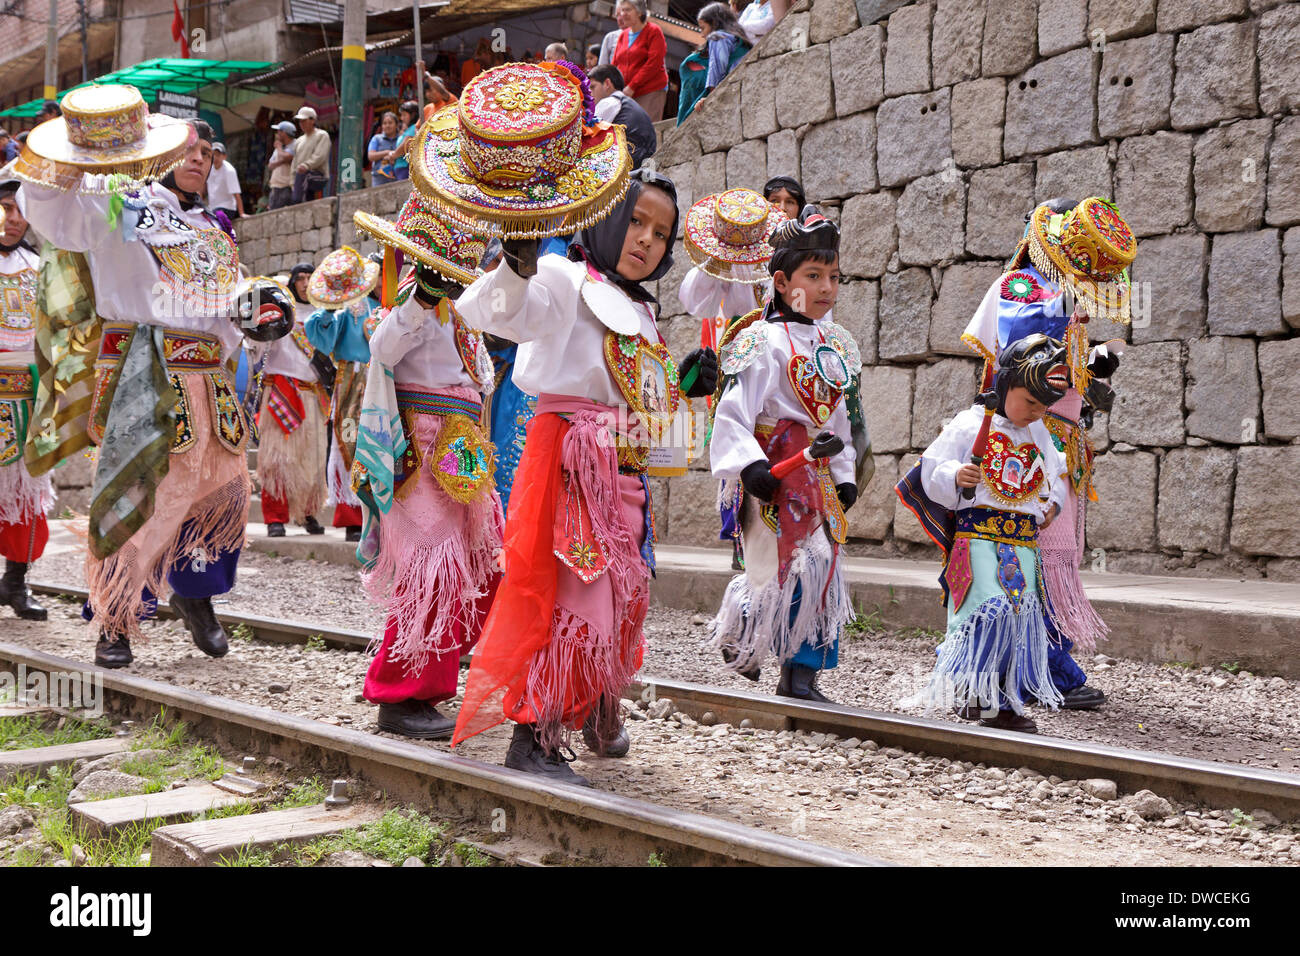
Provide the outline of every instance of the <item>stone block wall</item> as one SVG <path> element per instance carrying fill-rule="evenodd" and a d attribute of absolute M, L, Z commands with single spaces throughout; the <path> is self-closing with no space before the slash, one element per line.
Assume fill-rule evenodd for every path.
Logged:
<path fill-rule="evenodd" d="M 840 321 L 854 329 L 864 354 L 863 398 L 877 457 L 877 476 L 851 515 L 852 548 L 862 553 L 934 554 L 911 515 L 897 507 L 890 486 L 975 390 L 979 365 L 958 336 L 1019 238 L 1026 210 L 1053 195 L 1113 197 L 1139 237 L 1137 318 L 1131 327 L 1095 322 L 1093 340 L 1124 339 L 1129 345 L 1113 383 L 1120 398 L 1093 428 L 1099 496 L 1086 522 L 1089 559 L 1112 570 L 1300 579 L 1300 512 L 1288 504 L 1300 447 L 1300 59 L 1300 3 L 1267 0 L 978 0 L 802 0 L 680 127 L 666 136 L 655 161 L 677 183 L 683 209 L 712 190 L 759 185 L 771 174 L 794 174 L 842 228 Z M 667 483 L 667 540 L 709 544 L 717 518 L 703 473 Z M 685 352 L 698 340 L 698 321 L 684 314 L 674 292 L 688 265 L 684 252 L 658 289 L 670 345 Z"/>

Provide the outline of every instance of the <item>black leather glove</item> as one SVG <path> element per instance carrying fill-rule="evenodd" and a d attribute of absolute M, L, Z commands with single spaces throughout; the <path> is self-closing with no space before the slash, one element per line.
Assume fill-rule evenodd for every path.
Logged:
<path fill-rule="evenodd" d="M 843 511 L 847 512 L 857 500 L 858 494 L 857 484 L 851 482 L 846 482 L 836 485 L 836 491 Z"/>
<path fill-rule="evenodd" d="M 744 488 L 747 492 L 765 503 L 771 502 L 780 485 L 779 480 L 771 473 L 768 462 L 763 459 L 752 463 L 744 468 L 741 473 L 741 480 Z"/>
<path fill-rule="evenodd" d="M 685 394 L 689 398 L 697 398 L 713 394 L 717 384 L 719 366 L 716 354 L 712 349 L 706 348 L 701 349 L 697 348 L 685 357 L 679 367 L 679 380 L 684 380 L 692 368 L 698 367 L 697 377 Z"/>
<path fill-rule="evenodd" d="M 1107 379 L 1111 377 L 1120 364 L 1120 357 L 1106 348 L 1099 346 L 1092 350 L 1090 357 L 1088 368 L 1089 373 L 1095 378 Z"/>
<path fill-rule="evenodd" d="M 514 272 L 523 278 L 530 278 L 536 274 L 539 249 L 539 241 L 535 239 L 507 239 L 502 242 L 502 248 L 505 261 Z"/>

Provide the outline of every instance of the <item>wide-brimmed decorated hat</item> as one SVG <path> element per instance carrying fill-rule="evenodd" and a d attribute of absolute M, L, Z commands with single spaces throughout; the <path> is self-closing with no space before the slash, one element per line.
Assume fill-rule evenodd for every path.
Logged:
<path fill-rule="evenodd" d="M 138 89 L 129 85 L 90 85 L 67 92 L 59 103 L 63 115 L 40 124 L 29 133 L 13 169 L 21 178 L 38 184 L 69 188 L 80 185 L 83 173 L 124 175 L 133 180 L 160 178 L 182 162 L 195 134 L 193 127 L 184 121 L 159 114 L 151 114 Z"/>
<path fill-rule="evenodd" d="M 358 229 L 372 236 L 385 246 L 396 250 L 457 283 L 469 286 L 479 275 L 478 266 L 486 250 L 488 239 L 481 231 L 473 231 L 454 221 L 441 217 L 418 192 L 413 191 L 400 212 L 396 222 L 392 223 L 363 211 L 354 212 L 354 223 Z"/>
<path fill-rule="evenodd" d="M 345 246 L 329 253 L 315 269 L 308 280 L 307 295 L 309 302 L 319 308 L 337 309 L 370 292 L 377 283 L 380 273 L 380 264 L 365 259 L 353 247 Z"/>
<path fill-rule="evenodd" d="M 705 197 L 693 204 L 688 212 L 685 230 L 685 246 L 692 260 L 707 273 L 723 280 L 750 283 L 768 279 L 766 266 L 774 252 L 769 240 L 776 227 L 787 219 L 784 213 L 752 189 L 734 188 Z"/>
<path fill-rule="evenodd" d="M 626 192 L 631 162 L 623 126 L 596 122 L 593 102 L 585 74 L 571 63 L 511 63 L 481 72 L 466 85 L 457 104 L 446 106 L 426 120 L 408 151 L 413 184 L 436 209 L 472 228 L 486 228 L 489 235 L 507 238 L 540 238 L 576 231 L 602 219 Z"/>
<path fill-rule="evenodd" d="M 1116 322 L 1128 322 L 1130 318 L 1130 284 L 1128 268 L 1136 257 L 1137 240 L 1115 204 L 1099 197 L 1089 197 L 1065 213 L 1055 213 L 1045 204 L 1034 209 L 1027 231 L 1025 247 L 1030 260 L 1045 277 L 1066 287 L 1077 297 L 1090 317 L 1104 316 Z"/>

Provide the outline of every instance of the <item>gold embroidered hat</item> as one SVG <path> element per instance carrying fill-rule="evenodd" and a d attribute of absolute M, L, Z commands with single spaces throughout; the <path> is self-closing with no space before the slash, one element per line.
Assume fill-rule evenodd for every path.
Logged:
<path fill-rule="evenodd" d="M 400 250 L 406 255 L 453 281 L 468 286 L 479 276 L 478 265 L 485 253 L 488 239 L 479 231 L 471 231 L 455 220 L 448 221 L 439 215 L 418 192 L 413 190 L 394 224 L 363 211 L 354 212 L 354 223 L 358 229 L 372 236 L 387 247 Z"/>
<path fill-rule="evenodd" d="M 1028 227 L 1024 246 L 1031 261 L 1043 276 L 1066 287 L 1079 299 L 1090 317 L 1104 316 L 1116 322 L 1127 323 L 1130 319 L 1130 282 L 1127 269 L 1136 257 L 1137 241 L 1115 204 L 1100 197 L 1089 197 L 1065 213 L 1055 213 L 1046 205 L 1040 205 L 1034 211 Z"/>
<path fill-rule="evenodd" d="M 783 212 L 753 190 L 736 188 L 705 197 L 693 204 L 688 212 L 685 230 L 685 246 L 693 262 L 710 275 L 727 281 L 751 283 L 768 279 L 766 267 L 773 254 L 770 238 L 777 227 L 788 219 Z"/>
<path fill-rule="evenodd" d="M 512 63 L 481 72 L 467 84 L 457 104 L 444 107 L 425 122 L 407 151 L 414 186 L 435 209 L 467 226 L 503 238 L 540 238 L 577 231 L 602 219 L 626 192 L 631 162 L 623 126 L 596 122 L 593 102 L 585 74 L 572 64 L 547 62 L 538 64 Z"/>
<path fill-rule="evenodd" d="M 158 114 L 151 114 L 138 89 L 128 85 L 91 85 L 67 92 L 59 103 L 63 115 L 40 124 L 30 132 L 14 166 L 14 173 L 29 182 L 68 189 L 79 185 L 83 174 L 122 174 L 133 180 L 158 179 L 182 162 L 196 134 L 194 128 L 184 121 Z"/>
<path fill-rule="evenodd" d="M 311 304 L 319 308 L 337 309 L 369 293 L 377 283 L 380 273 L 380 264 L 364 259 L 353 247 L 345 246 L 329 253 L 308 279 L 307 298 Z"/>

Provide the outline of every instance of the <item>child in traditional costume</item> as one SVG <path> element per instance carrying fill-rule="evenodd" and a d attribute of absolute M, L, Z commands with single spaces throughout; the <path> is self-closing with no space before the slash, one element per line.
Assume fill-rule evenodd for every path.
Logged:
<path fill-rule="evenodd" d="M 456 695 L 460 658 L 476 641 L 498 577 L 503 521 L 500 501 L 493 486 L 493 450 L 482 426 L 482 399 L 493 387 L 492 364 L 480 334 L 463 323 L 452 301 L 476 276 L 487 237 L 447 223 L 413 191 L 394 225 L 360 211 L 353 216 L 358 229 L 376 237 L 388 249 L 384 298 L 396 303 L 382 318 L 370 340 L 370 364 L 360 420 L 354 470 L 357 494 L 366 506 L 366 522 L 358 555 L 367 566 L 362 582 L 370 599 L 385 610 L 386 628 L 364 682 L 365 699 L 379 705 L 378 729 L 424 740 L 450 737 L 455 723 L 435 707 Z M 395 293 L 388 287 L 397 265 L 394 250 L 414 260 L 414 271 Z"/>
<path fill-rule="evenodd" d="M 239 346 L 243 332 L 234 319 L 240 269 L 236 245 L 198 200 L 211 163 L 211 131 L 200 121 L 185 123 L 150 115 L 137 89 L 124 86 L 90 86 L 69 92 L 62 101 L 63 116 L 38 126 L 29 136 L 14 171 L 27 181 L 19 193 L 24 215 L 55 247 L 84 254 L 103 324 L 89 429 L 99 447 L 90 513 L 87 570 L 91 609 L 100 634 L 95 661 L 105 667 L 124 667 L 133 660 L 128 638 L 138 636 L 148 599 L 170 583 L 172 602 L 201 651 L 217 658 L 228 650 L 225 634 L 212 610 L 211 597 L 232 588 L 245 530 L 250 490 L 244 450 L 248 431 L 226 362 Z M 123 173 L 137 180 L 166 174 L 161 182 L 133 187 L 103 173 Z M 108 136 L 125 143 L 109 150 L 99 146 Z"/>
<path fill-rule="evenodd" d="M 24 462 L 24 449 L 36 388 L 36 294 L 39 258 L 28 239 L 29 227 L 18 207 L 16 196 L 21 181 L 13 178 L 0 179 L 0 551 L 7 565 L 0 581 L 0 604 L 8 605 L 23 620 L 46 620 L 47 610 L 33 599 L 26 582 L 27 569 L 43 552 L 48 539 L 47 515 L 54 498 L 49 475 L 33 476 Z"/>
<path fill-rule="evenodd" d="M 1069 652 L 1076 646 L 1091 654 L 1108 629 L 1087 600 L 1078 571 L 1084 548 L 1085 511 L 1088 501 L 1097 499 L 1092 482 L 1093 450 L 1086 433 L 1095 411 L 1109 412 L 1114 394 L 1105 382 L 1120 364 L 1117 354 L 1105 344 L 1089 349 L 1089 319 L 1102 317 L 1118 323 L 1129 321 L 1129 285 L 1126 271 L 1136 255 L 1137 241 L 1114 205 L 1094 196 L 1079 203 L 1063 199 L 1048 200 L 1027 214 L 1025 234 L 1003 275 L 990 287 L 962 339 L 985 359 L 985 388 L 990 387 L 997 352 L 1019 338 L 1038 332 L 1065 343 L 1071 380 L 1063 397 L 1048 410 L 1044 420 L 1056 447 L 1066 458 L 1070 489 L 1061 516 L 1040 534 L 1040 550 L 1050 610 L 1048 624 L 1052 637 L 1048 656 L 1054 685 L 1064 697 L 1063 709 L 1095 708 L 1106 699 L 1102 690 L 1085 685 L 1086 676 Z"/>
<path fill-rule="evenodd" d="M 954 707 L 959 715 L 994 727 L 1033 733 L 1037 727 L 1023 712 L 1031 699 L 1055 709 L 1062 701 L 1048 670 L 1050 634 L 1037 536 L 1057 519 L 1067 492 L 1064 461 L 1042 420 L 1047 408 L 1060 400 L 1069 382 L 1063 346 L 1040 333 L 1013 342 L 999 356 L 994 391 L 981 395 L 981 402 L 955 416 L 896 488 L 900 498 L 945 553 L 944 587 L 949 620 L 935 669 L 925 689 L 900 704 L 934 709 Z"/>
<path fill-rule="evenodd" d="M 815 684 L 820 671 L 837 666 L 839 637 L 854 614 L 842 573 L 840 550 L 848 535 L 845 513 L 860 493 L 848 404 L 857 402 L 856 393 L 846 395 L 862 367 L 859 349 L 849 332 L 827 318 L 838 291 L 838 228 L 819 214 L 809 212 L 803 222 L 784 221 L 771 237 L 774 296 L 767 306 L 733 325 L 720 359 L 724 380 L 715 410 L 709 449 L 713 475 L 728 481 L 723 497 L 736 509 L 745 571 L 731 580 L 710 630 L 710 648 L 720 651 L 733 669 L 754 680 L 769 656 L 781 662 L 778 695 L 827 702 Z"/>
<path fill-rule="evenodd" d="M 678 212 L 672 182 L 643 168 L 631 177 L 623 128 L 596 122 L 584 75 L 569 63 L 511 64 L 482 73 L 467 86 L 458 110 L 444 110 L 427 123 L 411 161 L 415 186 L 449 214 L 488 221 L 505 239 L 505 262 L 469 287 L 456 305 L 470 324 L 520 343 L 513 378 L 522 391 L 539 396 L 514 486 L 505 547 L 505 573 L 472 663 L 453 744 L 508 719 L 517 722 L 505 766 L 582 784 L 560 752 L 570 732 L 582 727 L 587 745 L 610 756 L 625 753 L 629 742 L 619 720 L 619 698 L 641 664 L 654 529 L 646 474 L 651 441 L 660 437 L 682 400 L 678 369 L 656 328 L 655 300 L 640 283 L 660 278 L 669 268 Z M 710 392 L 713 355 L 695 352 L 682 363 L 690 395 Z M 537 238 L 578 229 L 567 256 L 537 256 Z M 523 129 L 546 144 L 544 159 L 520 140 Z"/>

